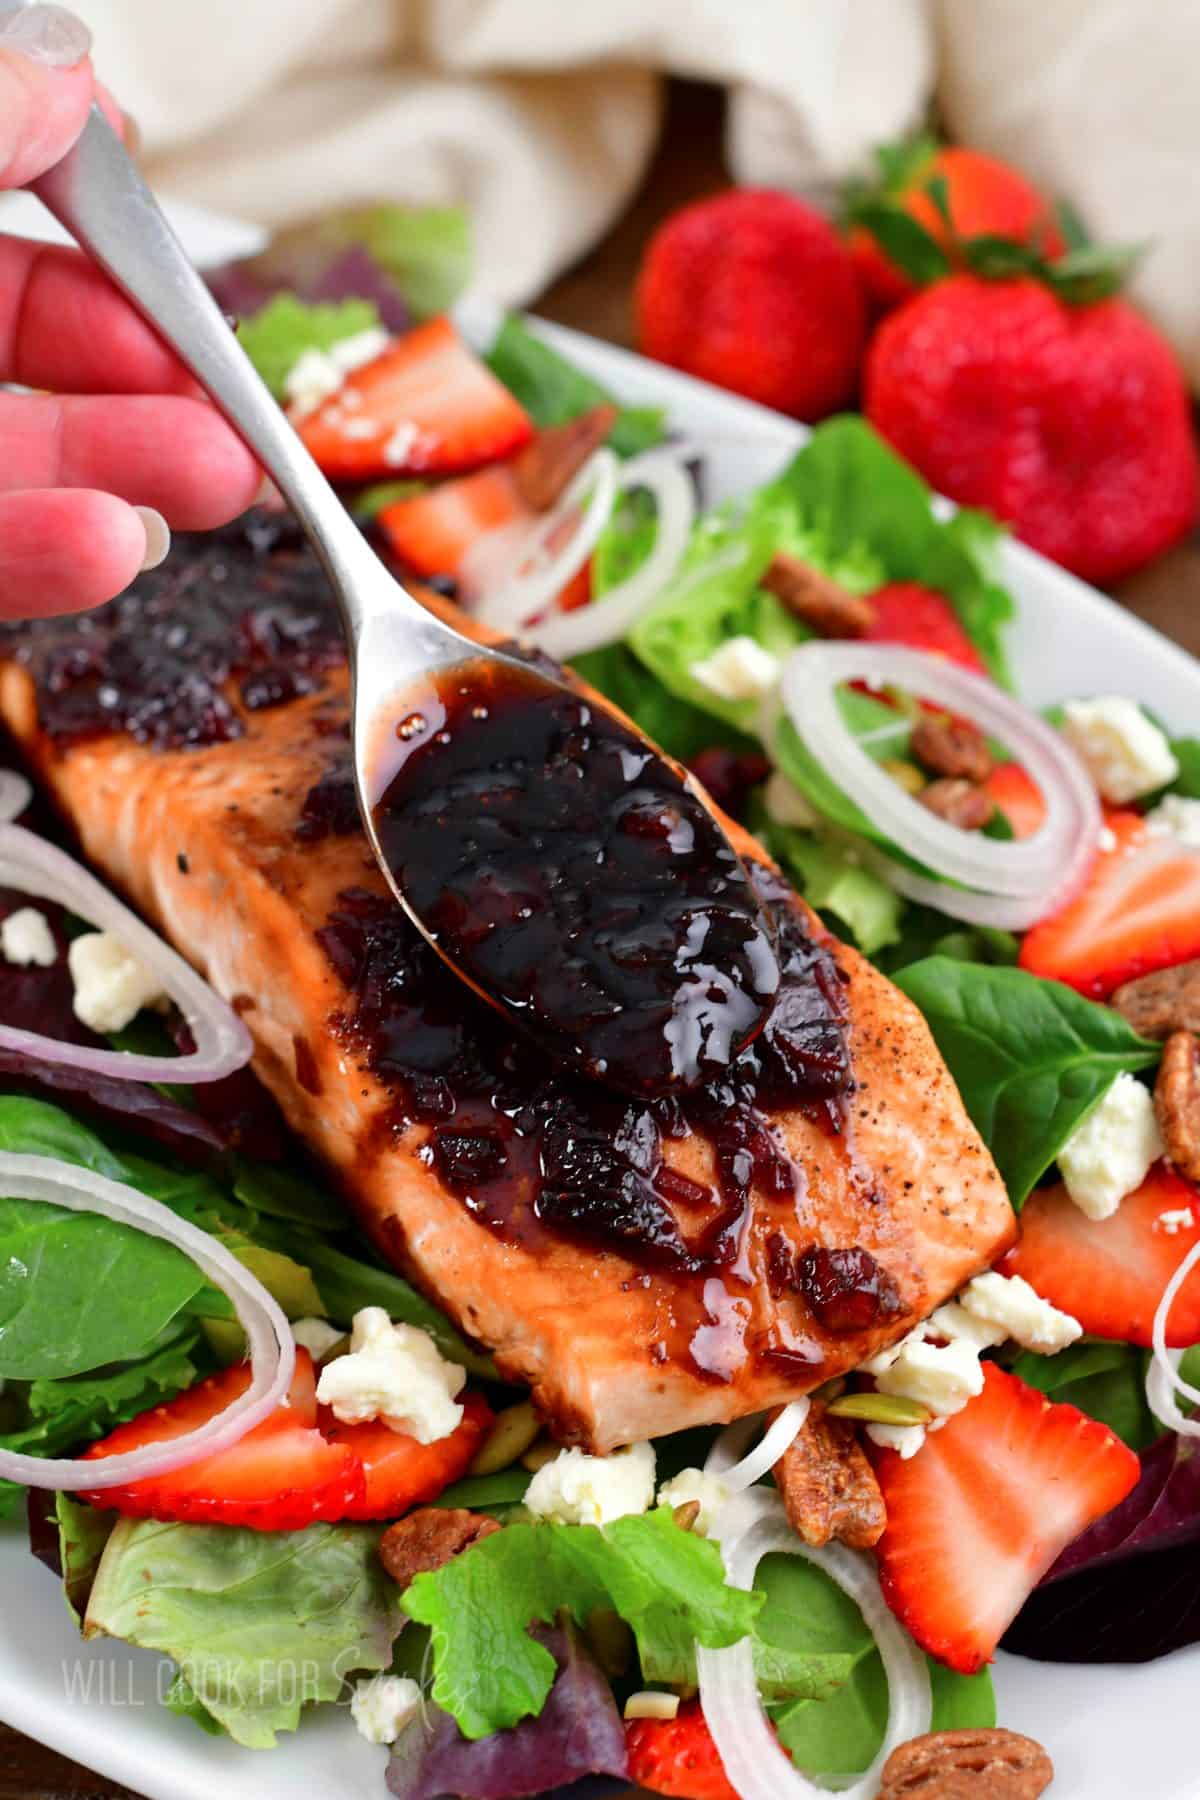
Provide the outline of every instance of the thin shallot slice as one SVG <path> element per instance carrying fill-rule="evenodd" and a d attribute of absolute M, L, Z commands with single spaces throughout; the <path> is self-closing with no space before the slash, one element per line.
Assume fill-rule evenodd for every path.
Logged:
<path fill-rule="evenodd" d="M 122 1079 L 193 1084 L 221 1079 L 246 1065 L 254 1045 L 245 1024 L 192 967 L 71 856 L 25 829 L 12 824 L 0 826 L 0 886 L 60 904 L 95 927 L 114 936 L 154 974 L 182 1014 L 195 1044 L 194 1051 L 179 1055 L 144 1055 L 78 1045 L 0 1023 L 0 1047 L 36 1058 Z"/>

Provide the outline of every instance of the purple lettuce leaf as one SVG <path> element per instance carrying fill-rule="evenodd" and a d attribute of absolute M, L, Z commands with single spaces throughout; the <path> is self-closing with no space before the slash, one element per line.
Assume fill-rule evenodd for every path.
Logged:
<path fill-rule="evenodd" d="M 1151 1551 L 1100 1564 L 1035 1589 L 1003 1639 L 1002 1649 L 1037 1660 L 1077 1663 L 1136 1663 L 1149 1661 L 1200 1641 L 1200 1544 L 1194 1542 L 1173 1550 Z"/>
<path fill-rule="evenodd" d="M 1141 1477 L 1124 1501 L 1089 1527 L 1063 1552 L 1043 1579 L 1043 1587 L 1091 1567 L 1150 1550 L 1163 1551 L 1200 1540 L 1200 1441 L 1171 1433 L 1165 1434 L 1141 1456 Z"/>
<path fill-rule="evenodd" d="M 285 1130 L 276 1105 L 248 1070 L 194 1089 L 194 1109 L 152 1086 L 7 1049 L 0 1049 L 0 1081 L 6 1089 L 65 1104 L 86 1116 L 129 1128 L 194 1164 L 204 1165 L 234 1147 L 262 1162 L 277 1160 L 285 1153 Z M 36 905 L 48 921 L 58 954 L 54 965 L 21 967 L 0 958 L 0 1020 L 10 1026 L 86 1047 L 108 1048 L 108 1043 L 83 1026 L 73 1011 L 74 985 L 69 971 L 64 911 L 56 904 L 38 899 Z M 0 888 L 0 921 L 31 902 L 26 894 Z"/>
<path fill-rule="evenodd" d="M 1168 1432 L 1143 1454 L 1141 1478 L 1123 1502 L 1089 1528 L 1067 1548 L 1033 1592 L 1003 1640 L 1003 1648 L 1035 1659 L 1083 1663 L 1148 1661 L 1200 1640 L 1200 1442 Z"/>
<path fill-rule="evenodd" d="M 628 1782 L 625 1734 L 608 1682 L 583 1648 L 576 1633 L 537 1627 L 533 1634 L 553 1653 L 560 1669 L 540 1716 L 476 1741 L 463 1738 L 453 1717 L 430 1705 L 407 1726 L 394 1746 L 387 1783 L 395 1800 L 437 1800 L 450 1795 L 462 1800 L 516 1800 L 561 1789 L 576 1793 L 576 1784 L 591 1776 L 609 1776 Z"/>
<path fill-rule="evenodd" d="M 399 286 L 362 244 L 330 245 L 317 233 L 310 235 L 288 233 L 280 237 L 258 256 L 225 265 L 208 273 L 208 283 L 223 310 L 239 318 L 253 316 L 277 294 L 287 292 L 310 304 L 360 298 L 375 303 L 382 325 L 395 334 L 409 329 L 413 318 Z"/>

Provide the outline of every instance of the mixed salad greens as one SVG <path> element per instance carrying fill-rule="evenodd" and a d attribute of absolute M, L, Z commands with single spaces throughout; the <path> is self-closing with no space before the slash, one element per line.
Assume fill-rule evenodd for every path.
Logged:
<path fill-rule="evenodd" d="M 1167 1409 L 1155 1407 L 1153 1328 L 1166 1278 L 1198 1241 L 1200 1198 L 1185 1171 L 1141 1227 L 1140 1178 L 1116 1215 L 1063 1222 L 1058 1162 L 1124 1077 L 1147 1094 L 1163 1049 L 1108 1003 L 1120 981 L 1200 952 L 1175 929 L 1200 889 L 1200 852 L 1184 831 L 1125 822 L 1072 907 L 1078 943 L 988 922 L 970 886 L 911 854 L 906 834 L 835 781 L 778 698 L 781 668 L 815 634 L 765 578 L 781 553 L 877 608 L 878 637 L 1011 690 L 1006 634 L 1014 605 L 996 574 L 997 526 L 967 510 L 944 516 L 920 480 L 858 419 L 824 424 L 782 472 L 737 503 L 695 512 L 670 573 L 617 635 L 576 655 L 574 666 L 741 814 L 825 921 L 881 967 L 921 1011 L 1019 1211 L 1039 1220 L 1013 1265 L 1062 1317 L 1079 1284 L 1061 1281 L 1055 1230 L 1089 1262 L 1088 1230 L 1117 1239 L 1131 1290 L 1114 1297 L 1102 1280 L 1081 1335 L 1050 1354 L 993 1333 L 986 1358 L 1053 1403 L 1070 1403 L 1144 1458 L 1136 1485 L 1061 1554 L 1006 1640 L 1033 1656 L 1131 1659 L 1200 1639 L 1200 1491 L 1177 1382 L 1200 1378 L 1200 1318 L 1184 1284 L 1172 1344 L 1184 1352 Z M 205 1730 L 265 1749 L 305 1711 L 384 1671 L 423 1684 L 426 1710 L 395 1733 L 390 1785 L 396 1795 L 524 1795 L 595 1773 L 652 1780 L 652 1761 L 633 1762 L 619 1708 L 655 1690 L 664 1723 L 683 1729 L 706 1655 L 749 1641 L 755 1678 L 779 1744 L 813 1780 L 846 1781 L 874 1764 L 888 1724 L 889 1684 L 875 1630 L 819 1557 L 770 1552 L 747 1588 L 729 1582 L 717 1535 L 665 1502 L 590 1524 L 533 1517 L 523 1504 L 536 1466 L 554 1452 L 525 1440 L 524 1459 L 445 1482 L 431 1504 L 488 1516 L 502 1527 L 400 1588 L 379 1560 L 383 1522 L 320 1522 L 288 1531 L 122 1516 L 67 1494 L 28 1496 L 34 1549 L 58 1570 L 80 1629 L 162 1651 L 178 1669 L 166 1703 Z M 244 1078 L 187 1088 L 78 1075 L 0 1059 L 0 1152 L 49 1157 L 129 1185 L 212 1236 L 260 1281 L 291 1321 L 329 1321 L 332 1343 L 369 1307 L 426 1333 L 500 1415 L 522 1403 L 480 1352 L 357 1235 L 335 1193 L 287 1140 L 269 1102 Z M 106 1218 L 7 1197 L 0 1206 L 0 1448 L 46 1458 L 73 1453 L 238 1362 L 246 1341 L 228 1300 L 177 1248 Z M 280 399 L 299 358 L 376 330 L 394 334 L 446 307 L 465 260 L 460 219 L 372 214 L 338 222 L 219 279 L 225 303 L 247 312 L 241 340 Z M 898 802 L 930 784 L 913 744 L 929 694 L 870 678 L 868 644 L 864 678 L 835 684 L 844 735 L 893 780 Z M 560 426 L 612 399 L 518 319 L 505 321 L 486 363 L 540 429 Z M 627 597 L 664 529 L 651 482 L 617 480 L 587 552 L 584 611 Z M 0 964 L 0 1016 L 5 1024 L 77 1037 L 64 954 L 50 966 Z M 917 1471 L 964 1418 L 911 1402 L 875 1408 L 877 1466 Z M 995 1722 L 990 1678 L 928 1655 L 931 1730 Z M 405 470 L 358 486 L 347 502 L 403 556 L 408 506 L 440 488 Z M 988 768 L 1010 770 L 978 836 L 1001 847 L 1029 836 L 1030 783 L 1020 781 L 1021 744 L 990 741 Z M 604 447 L 618 459 L 694 455 L 658 411 L 619 405 Z M 1176 904 L 1158 888 L 1116 911 L 1100 902 L 1128 856 L 1160 855 L 1168 835 Z M 1166 795 L 1200 801 L 1200 739 L 1170 743 L 1171 780 L 1119 810 L 1152 818 Z M 656 1444 L 658 1484 L 712 1457 L 716 1433 L 686 1433 Z M 110 1041 L 124 1051 L 170 1049 L 162 1019 L 146 1012 Z M 1171 1620 L 1129 1603 L 1131 1589 L 1172 1586 Z M 68 911 L 44 906 L 59 951 L 82 927 Z M 936 884 L 939 906 L 905 896 L 895 869 Z M 0 1508 L 15 1522 L 26 1495 L 5 1483 Z M 725 1788 L 663 1787 L 701 1800 Z M 470 572 L 449 568 L 467 606 Z"/>

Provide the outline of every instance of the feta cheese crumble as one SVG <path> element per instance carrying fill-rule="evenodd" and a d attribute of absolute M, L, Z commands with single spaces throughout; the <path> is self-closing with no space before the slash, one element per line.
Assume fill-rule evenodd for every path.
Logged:
<path fill-rule="evenodd" d="M 767 814 L 773 822 L 786 827 L 805 829 L 814 829 L 821 824 L 820 816 L 800 788 L 779 769 L 774 769 L 768 778 L 763 791 L 763 800 Z"/>
<path fill-rule="evenodd" d="M 747 635 L 739 635 L 729 639 L 708 657 L 692 664 L 688 672 L 692 677 L 720 698 L 730 701 L 758 699 L 775 687 L 779 678 L 780 660 Z"/>
<path fill-rule="evenodd" d="M 994 1326 L 1026 1349 L 1043 1354 L 1055 1354 L 1082 1337 L 1082 1327 L 1077 1320 L 1043 1299 L 1023 1277 L 1006 1277 L 993 1271 L 982 1274 L 969 1282 L 960 1295 L 961 1307 L 988 1325 Z"/>
<path fill-rule="evenodd" d="M 1077 752 L 1105 801 L 1123 805 L 1170 783 L 1178 773 L 1178 764 L 1166 737 L 1133 700 L 1122 696 L 1107 696 L 1066 703 L 1062 733 Z"/>
<path fill-rule="evenodd" d="M 51 968 L 57 960 L 57 946 L 46 915 L 34 907 L 22 907 L 7 916 L 0 925 L 0 953 L 8 963 L 23 967 L 35 966 Z"/>
<path fill-rule="evenodd" d="M 68 966 L 74 986 L 73 1009 L 80 1021 L 100 1036 L 119 1031 L 129 1024 L 144 1007 L 159 1005 L 167 998 L 158 977 L 115 936 L 107 932 L 90 932 L 77 937 L 68 947 Z"/>
<path fill-rule="evenodd" d="M 910 1399 L 924 1406 L 936 1416 L 949 1416 L 961 1410 L 969 1400 L 982 1392 L 984 1380 L 978 1349 L 968 1341 L 956 1340 L 944 1345 L 932 1344 L 913 1333 L 903 1341 L 900 1354 L 889 1368 L 877 1375 L 876 1382 L 880 1392 Z"/>
<path fill-rule="evenodd" d="M 1155 1225 L 1168 1235 L 1174 1236 L 1181 1230 L 1190 1229 L 1195 1223 L 1194 1215 L 1190 1206 L 1177 1209 L 1166 1210 L 1159 1214 Z"/>
<path fill-rule="evenodd" d="M 921 1425 L 905 1426 L 894 1426 L 869 1422 L 866 1427 L 867 1436 L 878 1446 L 896 1451 L 903 1460 L 910 1460 L 923 1446 L 926 1439 L 926 1427 Z"/>
<path fill-rule="evenodd" d="M 1200 801 L 1178 795 L 1168 795 L 1146 815 L 1147 828 L 1155 835 L 1173 837 L 1183 848 L 1200 850 Z"/>
<path fill-rule="evenodd" d="M 700 1509 L 692 1528 L 698 1535 L 708 1536 L 719 1513 L 731 1497 L 731 1491 L 727 1484 L 719 1475 L 696 1468 L 686 1468 L 660 1487 L 658 1493 L 658 1504 L 674 1508 L 697 1501 Z"/>
<path fill-rule="evenodd" d="M 422 1702 L 421 1689 L 414 1679 L 384 1674 L 358 1680 L 351 1701 L 351 1714 L 360 1735 L 372 1744 L 388 1746 L 394 1743 L 404 1728 L 419 1712 Z"/>
<path fill-rule="evenodd" d="M 319 1317 L 305 1317 L 291 1322 L 292 1334 L 297 1344 L 308 1351 L 315 1362 L 319 1362 L 345 1335 L 342 1329 Z"/>
<path fill-rule="evenodd" d="M 1116 1212 L 1123 1198 L 1141 1185 L 1154 1161 L 1165 1153 L 1150 1093 L 1133 1075 L 1122 1071 L 1059 1152 L 1057 1161 L 1069 1196 L 1088 1218 L 1101 1221 Z"/>
<path fill-rule="evenodd" d="M 454 1400 L 466 1381 L 465 1369 L 444 1359 L 430 1335 L 417 1327 L 393 1324 L 383 1308 L 367 1307 L 354 1316 L 350 1352 L 322 1369 L 316 1396 L 342 1423 L 357 1424 L 381 1418 L 392 1430 L 412 1436 L 423 1445 L 449 1436 L 463 1419 L 463 1407 Z"/>
<path fill-rule="evenodd" d="M 644 1441 L 604 1456 L 589 1456 L 577 1448 L 565 1449 L 536 1472 L 525 1495 L 524 1505 L 533 1516 L 559 1523 L 601 1525 L 622 1517 L 649 1512 L 654 1500 L 656 1459 L 653 1445 Z"/>
<path fill-rule="evenodd" d="M 326 350 L 310 347 L 301 353 L 284 378 L 283 389 L 285 403 L 294 416 L 302 417 L 315 410 L 340 389 L 347 374 L 378 356 L 390 343 L 390 334 L 382 327 L 376 326 L 348 336 Z"/>

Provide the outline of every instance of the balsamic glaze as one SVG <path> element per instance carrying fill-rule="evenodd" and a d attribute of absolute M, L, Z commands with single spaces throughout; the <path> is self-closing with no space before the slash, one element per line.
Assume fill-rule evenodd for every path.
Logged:
<path fill-rule="evenodd" d="M 375 811 L 376 831 L 397 884 L 449 960 L 559 1062 L 623 1092 L 654 1095 L 694 1086 L 726 1069 L 767 1021 L 780 983 L 773 934 L 747 873 L 708 809 L 675 770 L 634 732 L 587 699 L 520 669 L 482 662 L 447 676 L 429 698 L 414 702 L 396 728 L 404 756 Z"/>

